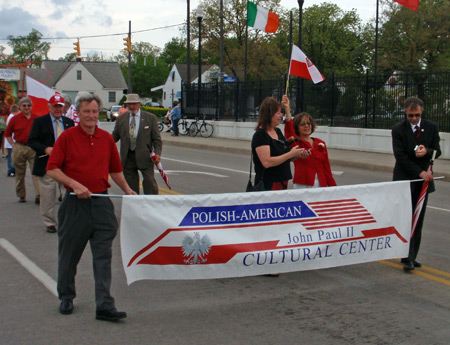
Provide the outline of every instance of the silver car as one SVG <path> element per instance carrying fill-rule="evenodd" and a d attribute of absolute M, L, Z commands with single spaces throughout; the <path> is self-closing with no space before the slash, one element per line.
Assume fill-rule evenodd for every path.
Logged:
<path fill-rule="evenodd" d="M 119 111 L 122 107 L 119 105 L 113 105 L 109 111 L 107 111 L 106 117 L 107 121 L 114 121 L 118 118 L 119 114 Z"/>

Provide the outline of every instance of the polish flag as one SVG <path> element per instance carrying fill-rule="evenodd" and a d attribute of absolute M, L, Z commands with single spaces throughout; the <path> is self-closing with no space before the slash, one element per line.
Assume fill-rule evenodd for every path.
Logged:
<path fill-rule="evenodd" d="M 307 56 L 302 52 L 300 48 L 295 45 L 293 45 L 289 70 L 289 75 L 294 75 L 303 78 L 311 80 L 316 84 L 324 80 L 326 80 L 317 68 Z"/>
<path fill-rule="evenodd" d="M 44 115 L 49 113 L 48 100 L 55 94 L 54 90 L 48 87 L 32 78 L 27 75 L 26 77 L 27 91 L 27 97 L 31 98 L 32 104 L 32 113 L 39 116 Z"/>
<path fill-rule="evenodd" d="M 418 9 L 419 4 L 419 0 L 393 0 L 396 2 L 406 7 L 415 11 L 419 10 Z"/>

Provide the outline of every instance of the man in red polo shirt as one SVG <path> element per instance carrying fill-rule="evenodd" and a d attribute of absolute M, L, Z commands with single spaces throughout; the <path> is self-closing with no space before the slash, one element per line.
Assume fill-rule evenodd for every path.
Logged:
<path fill-rule="evenodd" d="M 11 145 L 12 147 L 13 162 L 15 169 L 16 193 L 21 203 L 26 202 L 26 190 L 25 186 L 26 164 L 28 161 L 31 173 L 33 169 L 35 156 L 35 151 L 28 146 L 27 145 L 29 134 L 34 120 L 37 116 L 32 113 L 32 103 L 30 99 L 26 97 L 20 99 L 19 104 L 20 112 L 10 120 L 5 132 L 5 137 Z M 40 197 L 39 181 L 37 176 L 32 176 L 35 192 L 35 203 L 40 204 Z M 12 138 L 14 133 L 14 141 Z"/>
<path fill-rule="evenodd" d="M 47 165 L 47 173 L 50 177 L 63 184 L 67 191 L 58 213 L 58 294 L 61 301 L 59 309 L 61 314 L 73 314 L 73 300 L 76 296 L 75 287 L 76 267 L 89 240 L 93 259 L 95 287 L 96 318 L 100 320 L 114 321 L 128 317 L 126 313 L 117 311 L 113 297 L 110 295 L 112 244 L 117 232 L 118 224 L 114 212 L 114 207 L 109 198 L 105 197 L 92 196 L 92 194 L 107 194 L 107 190 L 110 186 L 108 179 L 108 173 L 116 184 L 128 195 L 136 194 L 128 185 L 123 175 L 121 163 L 117 148 L 111 134 L 97 127 L 99 112 L 102 107 L 102 102 L 98 96 L 85 92 L 80 92 L 75 100 L 75 104 L 80 122 L 78 126 L 67 129 L 60 135 L 55 143 Z M 72 191 L 77 195 L 70 195 Z"/>

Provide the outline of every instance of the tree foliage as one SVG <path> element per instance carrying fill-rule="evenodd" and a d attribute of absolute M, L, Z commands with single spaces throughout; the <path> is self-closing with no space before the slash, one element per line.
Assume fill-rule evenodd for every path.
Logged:
<path fill-rule="evenodd" d="M 12 48 L 12 53 L 10 57 L 12 59 L 18 63 L 24 63 L 31 60 L 39 64 L 42 60 L 47 59 L 48 52 L 50 49 L 50 43 L 41 41 L 43 36 L 38 30 L 34 29 L 26 36 L 18 36 L 16 37 L 12 35 L 7 36 L 8 41 L 8 45 Z"/>
<path fill-rule="evenodd" d="M 379 65 L 383 70 L 391 72 L 395 70 L 407 70 L 411 72 L 450 70 L 450 0 L 421 0 L 418 12 L 385 0 L 384 2 L 383 23 L 380 31 L 379 50 Z"/>

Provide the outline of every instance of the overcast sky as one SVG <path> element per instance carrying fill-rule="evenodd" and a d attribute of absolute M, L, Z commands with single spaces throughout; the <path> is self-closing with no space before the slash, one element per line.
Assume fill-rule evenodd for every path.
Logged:
<path fill-rule="evenodd" d="M 70 39 L 52 39 L 49 58 L 56 59 L 74 51 L 73 44 L 79 36 L 109 35 L 104 37 L 80 39 L 82 56 L 91 55 L 96 51 L 106 56 L 116 55 L 124 48 L 123 41 L 124 35 L 112 35 L 127 33 L 129 19 L 132 23 L 132 32 L 143 31 L 132 35 L 132 42 L 145 41 L 161 48 L 173 37 L 182 37 L 178 26 L 169 28 L 157 29 L 158 28 L 181 24 L 185 21 L 187 10 L 187 0 L 133 0 L 129 1 L 107 0 L 23 0 L 19 2 L 0 0 L 0 45 L 7 47 L 6 36 L 11 35 L 16 36 L 28 34 L 34 28 L 40 31 L 44 37 L 57 38 L 65 37 Z M 376 0 L 341 0 L 337 1 L 327 1 L 336 4 L 346 11 L 356 9 L 362 20 L 367 21 L 375 16 L 376 6 Z M 281 0 L 281 6 L 287 9 L 298 8 L 298 0 Z M 304 8 L 324 2 L 319 0 L 305 0 Z M 191 0 L 190 4 L 191 10 L 198 6 L 200 0 Z"/>

